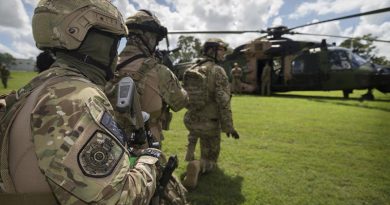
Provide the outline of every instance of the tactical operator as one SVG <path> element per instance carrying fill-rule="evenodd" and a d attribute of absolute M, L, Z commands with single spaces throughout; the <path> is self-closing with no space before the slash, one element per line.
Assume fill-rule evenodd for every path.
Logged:
<path fill-rule="evenodd" d="M 106 84 L 105 91 L 113 106 L 115 104 L 115 113 L 119 124 L 124 128 L 125 132 L 133 136 L 134 142 L 130 147 L 134 148 L 131 152 L 137 152 L 138 148 L 146 146 L 143 143 L 147 142 L 149 147 L 160 147 L 160 142 L 153 135 L 150 131 L 150 115 L 147 113 L 148 119 L 144 124 L 145 114 L 147 112 L 142 112 L 139 93 L 137 91 L 137 87 L 133 79 L 128 76 L 134 76 L 128 73 L 124 73 L 116 72 L 114 78 Z M 162 175 L 159 180 L 157 193 L 159 197 L 153 197 L 151 204 L 160 204 L 183 205 L 187 204 L 186 195 L 187 191 L 176 177 L 171 174 L 176 167 L 171 170 L 170 175 L 164 175 L 166 170 L 165 168 Z M 146 56 L 140 54 L 140 56 L 123 61 L 118 66 L 120 72 L 125 65 L 125 69 L 134 68 L 131 66 L 137 66 L 133 69 L 139 69 L 140 64 L 131 64 L 131 60 L 137 60 L 134 58 L 142 57 L 146 62 Z M 160 157 L 160 164 L 165 164 L 165 156 Z M 170 167 L 175 165 L 169 165 L 170 158 L 164 167 Z M 146 36 L 142 38 L 146 41 L 149 41 Z M 152 21 L 147 23 L 152 23 L 152 25 L 158 25 Z M 165 186 L 162 186 L 164 180 L 167 182 Z M 146 142 L 141 140 L 146 137 Z M 149 15 L 146 20 L 150 20 Z M 129 17 L 130 20 L 133 17 Z"/>
<path fill-rule="evenodd" d="M 158 60 L 154 56 L 158 44 L 167 34 L 167 29 L 161 25 L 157 17 L 147 10 L 139 10 L 136 14 L 127 18 L 126 22 L 129 32 L 126 46 L 119 56 L 121 57 L 118 66 L 119 76 L 129 76 L 135 81 L 138 93 L 140 94 L 141 109 L 151 115 L 150 124 L 150 129 L 153 135 L 160 144 L 163 139 L 161 119 L 162 114 L 162 110 L 167 110 L 162 106 L 165 102 L 174 111 L 178 111 L 184 107 L 188 100 L 187 94 L 180 84 L 178 80 L 172 72 L 165 66 L 158 63 Z"/>
<path fill-rule="evenodd" d="M 0 200 L 2 204 L 30 204 L 36 202 L 40 204 L 85 204 L 89 203 L 104 204 L 148 204 L 156 188 L 156 181 L 159 171 L 156 165 L 160 152 L 155 149 L 147 149 L 141 152 L 134 168 L 130 168 L 129 154 L 125 145 L 125 137 L 122 131 L 118 128 L 112 107 L 102 90 L 106 80 L 111 78 L 116 62 L 118 43 L 121 37 L 127 35 L 127 30 L 119 11 L 107 0 L 80 0 L 76 1 L 58 0 L 41 0 L 34 12 L 32 29 L 37 48 L 56 50 L 56 60 L 50 69 L 41 73 L 16 93 L 8 95 L 6 99 L 7 106 L 0 123 L 1 169 L 0 185 L 1 189 Z"/>
<path fill-rule="evenodd" d="M 0 68 L 0 74 L 2 83 L 4 88 L 7 88 L 7 85 L 10 74 L 10 71 L 9 71 L 4 63 L 1 63 Z"/>
<path fill-rule="evenodd" d="M 216 168 L 220 150 L 221 134 L 221 130 L 226 133 L 228 137 L 231 135 L 237 140 L 240 136 L 233 126 L 232 113 L 230 103 L 231 96 L 228 78 L 223 68 L 216 64 L 224 60 L 227 45 L 222 40 L 213 38 L 207 40 L 203 46 L 203 51 L 204 59 L 202 59 L 194 66 L 185 72 L 183 82 L 189 96 L 188 110 L 185 114 L 184 119 L 184 123 L 189 131 L 187 152 L 185 160 L 189 161 L 187 168 L 187 174 L 182 184 L 188 188 L 192 188 L 196 187 L 199 174 L 211 171 Z M 200 141 L 201 156 L 200 160 L 194 160 L 194 152 L 198 137 Z"/>
<path fill-rule="evenodd" d="M 263 69 L 261 76 L 261 95 L 266 96 L 272 95 L 271 94 L 271 77 L 272 63 L 273 65 L 272 60 L 270 60 L 266 62 L 266 64 Z"/>
<path fill-rule="evenodd" d="M 241 92 L 241 85 L 242 69 L 239 67 L 237 61 L 236 63 L 235 61 L 234 66 L 231 71 L 232 81 L 233 92 L 236 93 L 240 94 Z"/>

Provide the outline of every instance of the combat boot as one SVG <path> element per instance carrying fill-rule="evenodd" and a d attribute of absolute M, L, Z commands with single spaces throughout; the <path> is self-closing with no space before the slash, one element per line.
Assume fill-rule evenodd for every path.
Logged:
<path fill-rule="evenodd" d="M 200 161 L 198 160 L 194 160 L 190 162 L 189 162 L 187 166 L 187 170 L 186 175 L 184 179 L 182 184 L 187 188 L 189 189 L 193 189 L 197 186 L 199 173 L 200 173 L 201 165 Z"/>

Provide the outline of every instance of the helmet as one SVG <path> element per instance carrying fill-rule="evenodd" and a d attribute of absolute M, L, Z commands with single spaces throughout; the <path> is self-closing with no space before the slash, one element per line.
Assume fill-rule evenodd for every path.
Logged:
<path fill-rule="evenodd" d="M 207 53 L 207 52 L 210 48 L 214 48 L 223 47 L 226 51 L 227 49 L 227 44 L 225 42 L 218 38 L 210 38 L 208 39 L 207 39 L 203 46 L 203 52 L 206 53 Z"/>
<path fill-rule="evenodd" d="M 95 29 L 121 36 L 127 35 L 127 30 L 120 12 L 108 0 L 74 0 L 70 1 L 64 0 L 41 0 L 36 7 L 32 21 L 32 26 L 33 34 L 37 47 L 41 49 L 50 48 L 55 48 L 71 50 L 76 49 L 80 46 L 89 30 L 93 27 Z"/>
<path fill-rule="evenodd" d="M 166 27 L 162 26 L 160 22 L 156 16 L 151 12 L 147 10 L 139 10 L 135 15 L 131 16 L 126 19 L 126 24 L 128 29 L 130 33 L 142 34 L 142 31 L 145 31 L 157 34 L 157 40 L 160 41 L 167 35 L 167 31 Z"/>
<path fill-rule="evenodd" d="M 234 66 L 238 66 L 238 63 L 236 62 L 235 61 Z"/>

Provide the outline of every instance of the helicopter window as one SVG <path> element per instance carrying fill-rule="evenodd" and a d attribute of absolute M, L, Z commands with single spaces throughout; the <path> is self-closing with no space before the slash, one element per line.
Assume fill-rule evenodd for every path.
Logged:
<path fill-rule="evenodd" d="M 292 61 L 292 73 L 296 74 L 299 73 L 303 73 L 304 66 L 304 62 L 301 60 L 300 59 Z"/>
<path fill-rule="evenodd" d="M 352 65 L 353 68 L 357 68 L 369 62 L 367 61 L 369 60 L 367 60 L 360 56 L 354 53 L 352 53 L 352 57 L 351 61 Z"/>
<path fill-rule="evenodd" d="M 335 51 L 330 51 L 329 55 L 329 59 L 331 64 L 331 69 L 334 70 L 338 70 L 351 69 L 352 67 L 350 63 L 349 57 L 347 53 L 343 50 L 333 50 Z"/>

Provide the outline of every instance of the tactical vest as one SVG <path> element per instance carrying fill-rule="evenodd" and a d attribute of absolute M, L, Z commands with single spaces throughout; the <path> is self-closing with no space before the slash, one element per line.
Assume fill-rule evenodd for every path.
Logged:
<path fill-rule="evenodd" d="M 119 72 L 121 76 L 126 75 L 131 77 L 136 84 L 138 94 L 139 92 L 142 111 L 148 112 L 150 115 L 150 128 L 153 134 L 159 142 L 163 139 L 160 122 L 161 113 L 162 105 L 162 97 L 161 93 L 159 89 L 159 78 L 156 67 L 158 64 L 154 59 L 150 58 L 142 58 L 129 62 L 124 66 Z"/>
<path fill-rule="evenodd" d="M 183 80 L 183 86 L 187 93 L 189 97 L 189 101 L 187 107 L 190 110 L 200 110 L 204 108 L 207 104 L 209 100 L 210 96 L 209 89 L 209 77 L 212 72 L 210 68 L 206 66 L 201 66 L 208 61 L 205 60 L 198 63 L 190 68 L 184 73 Z"/>
<path fill-rule="evenodd" d="M 57 203 L 45 178 L 38 166 L 38 160 L 35 153 L 30 126 L 30 116 L 31 112 L 38 100 L 38 96 L 42 89 L 47 86 L 63 80 L 61 77 L 83 77 L 75 73 L 69 74 L 63 70 L 53 70 L 35 78 L 25 86 L 16 92 L 13 92 L 8 95 L 0 96 L 3 100 L 3 106 L 0 113 L 0 145 L 1 149 L 0 160 L 0 201 L 9 204 L 41 204 L 55 204 Z M 20 176 L 17 181 L 13 180 L 14 175 Z M 9 149 L 17 145 L 18 149 Z M 15 188 L 20 186 L 20 191 Z M 16 138 L 15 136 L 22 136 Z M 15 162 L 10 160 L 17 160 Z"/>

